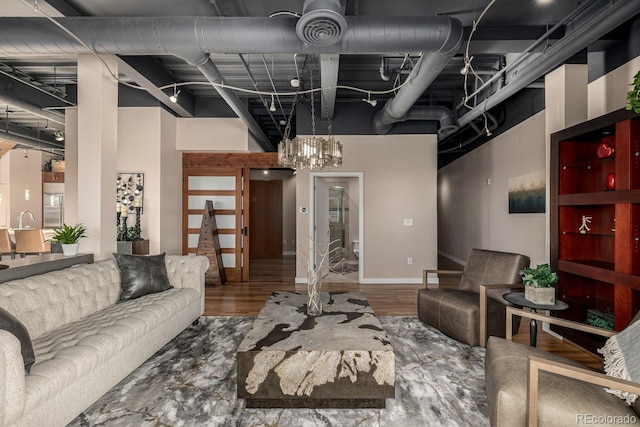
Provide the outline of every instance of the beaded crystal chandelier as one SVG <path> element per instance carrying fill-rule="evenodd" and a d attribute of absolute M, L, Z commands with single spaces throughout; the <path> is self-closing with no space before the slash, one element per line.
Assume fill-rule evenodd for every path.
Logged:
<path fill-rule="evenodd" d="M 327 113 L 328 121 L 328 134 L 326 138 L 316 136 L 313 82 L 313 74 L 311 70 L 310 74 L 311 86 L 311 106 L 312 136 L 308 137 L 296 137 L 292 139 L 289 138 L 290 128 L 293 113 L 298 97 L 298 92 L 296 93 L 286 125 L 282 141 L 278 145 L 278 162 L 280 166 L 296 169 L 322 169 L 340 166 L 342 163 L 342 144 L 334 139 L 331 119 Z"/>

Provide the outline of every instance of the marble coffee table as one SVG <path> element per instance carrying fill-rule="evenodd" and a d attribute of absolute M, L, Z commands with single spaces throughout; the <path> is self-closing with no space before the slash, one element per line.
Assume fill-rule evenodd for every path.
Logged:
<path fill-rule="evenodd" d="M 315 317 L 306 316 L 307 292 L 274 292 L 264 306 L 237 350 L 237 396 L 246 400 L 246 407 L 261 408 L 307 407 L 312 408 L 385 408 L 385 399 L 395 397 L 395 355 L 389 339 L 363 294 L 358 292 L 338 292 L 322 293 L 323 305 L 323 315 Z"/>

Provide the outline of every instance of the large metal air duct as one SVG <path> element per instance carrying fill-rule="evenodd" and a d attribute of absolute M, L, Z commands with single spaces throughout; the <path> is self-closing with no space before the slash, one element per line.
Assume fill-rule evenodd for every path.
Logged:
<path fill-rule="evenodd" d="M 175 55 L 189 63 L 211 71 L 207 77 L 221 94 L 227 93 L 226 99 L 237 114 L 244 120 L 263 146 L 270 144 L 245 107 L 229 89 L 219 86 L 222 77 L 208 57 L 209 53 L 322 54 L 326 53 L 383 54 L 401 52 L 425 52 L 417 64 L 412 78 L 376 117 L 375 127 L 380 134 L 386 132 L 397 119 L 403 117 L 461 46 L 464 26 L 457 19 L 444 16 L 420 17 L 405 17 L 344 17 L 347 24 L 346 31 L 339 42 L 326 46 L 314 46 L 301 40 L 296 33 L 297 19 L 292 17 L 259 18 L 249 17 L 78 17 L 56 18 L 56 20 L 99 54 L 137 55 Z M 44 18 L 7 18 L 0 18 L 0 52 L 8 55 L 33 54 L 90 54 L 84 46 Z"/>
<path fill-rule="evenodd" d="M 440 139 L 445 137 L 452 133 L 456 132 L 459 128 L 457 121 L 452 111 L 448 108 L 441 106 L 413 106 L 400 121 L 413 120 L 418 120 L 422 121 L 429 120 L 437 120 L 439 123 L 438 135 Z"/>

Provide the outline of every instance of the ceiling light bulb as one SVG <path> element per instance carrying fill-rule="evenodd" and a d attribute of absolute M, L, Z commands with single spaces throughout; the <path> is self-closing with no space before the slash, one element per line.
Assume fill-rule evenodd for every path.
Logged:
<path fill-rule="evenodd" d="M 272 94 L 271 103 L 269 109 L 269 111 L 274 112 L 276 111 L 275 103 L 274 102 L 274 98 Z"/>
<path fill-rule="evenodd" d="M 65 138 L 64 133 L 65 132 L 59 131 L 55 131 L 54 134 L 55 140 L 59 142 L 64 141 Z"/>
<path fill-rule="evenodd" d="M 298 88 L 300 85 L 300 80 L 298 78 L 294 78 L 290 80 L 290 85 L 295 88 Z"/>
<path fill-rule="evenodd" d="M 463 68 L 460 70 L 460 74 L 463 75 L 467 75 L 469 71 L 469 64 L 465 64 Z"/>
<path fill-rule="evenodd" d="M 177 90 L 176 84 L 174 84 L 174 93 L 169 98 L 171 102 L 176 103 L 178 98 L 179 93 L 180 95 L 180 90 Z"/>

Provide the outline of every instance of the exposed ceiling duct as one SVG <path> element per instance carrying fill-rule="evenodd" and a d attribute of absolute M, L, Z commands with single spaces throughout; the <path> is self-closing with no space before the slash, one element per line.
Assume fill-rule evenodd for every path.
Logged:
<path fill-rule="evenodd" d="M 459 118 L 459 126 L 465 126 L 481 115 L 534 82 L 577 53 L 604 36 L 614 28 L 622 24 L 638 13 L 638 0 L 622 0 L 618 1 L 595 2 L 588 5 L 576 16 L 567 28 L 565 36 L 546 49 L 543 56 L 533 63 L 521 64 L 509 72 L 517 77 L 478 104 L 471 110 Z"/>
<path fill-rule="evenodd" d="M 325 53 L 376 54 L 403 52 L 423 52 L 423 57 L 418 61 L 411 79 L 376 117 L 374 127 L 378 133 L 385 133 L 398 118 L 403 117 L 460 47 L 463 35 L 463 26 L 457 19 L 444 16 L 412 17 L 344 17 L 347 27 L 339 42 L 328 46 L 314 46 L 300 39 L 296 31 L 297 18 L 291 17 L 258 18 L 218 17 L 82 17 L 55 18 L 98 54 L 138 55 L 174 55 L 197 67 L 222 95 L 263 146 L 267 149 L 272 146 L 244 105 L 231 90 L 221 86 L 223 78 L 209 58 L 209 53 L 250 53 L 321 54 Z M 0 18 L 0 54 L 85 54 L 90 53 L 84 46 L 44 18 Z M 322 5 L 323 13 L 338 6 L 338 2 L 326 0 L 322 2 L 309 1 L 306 8 L 312 13 L 316 12 L 315 6 Z"/>
<path fill-rule="evenodd" d="M 303 9 L 303 13 L 296 25 L 296 30 L 298 37 L 306 43 L 313 46 L 328 46 L 333 45 L 341 41 L 347 30 L 347 22 L 343 14 L 342 6 L 339 1 L 333 0 L 306 0 Z"/>
<path fill-rule="evenodd" d="M 58 144 L 31 138 L 20 135 L 0 129 L 0 141 L 2 139 L 14 142 L 18 144 L 22 147 L 32 148 L 45 151 L 52 150 L 50 149 L 64 150 L 64 144 L 62 143 Z"/>
<path fill-rule="evenodd" d="M 431 120 L 439 121 L 438 138 L 444 138 L 459 129 L 456 119 L 452 111 L 448 108 L 441 106 L 414 106 L 401 118 L 396 121 L 401 122 L 411 120 L 418 120 L 422 121 Z"/>

